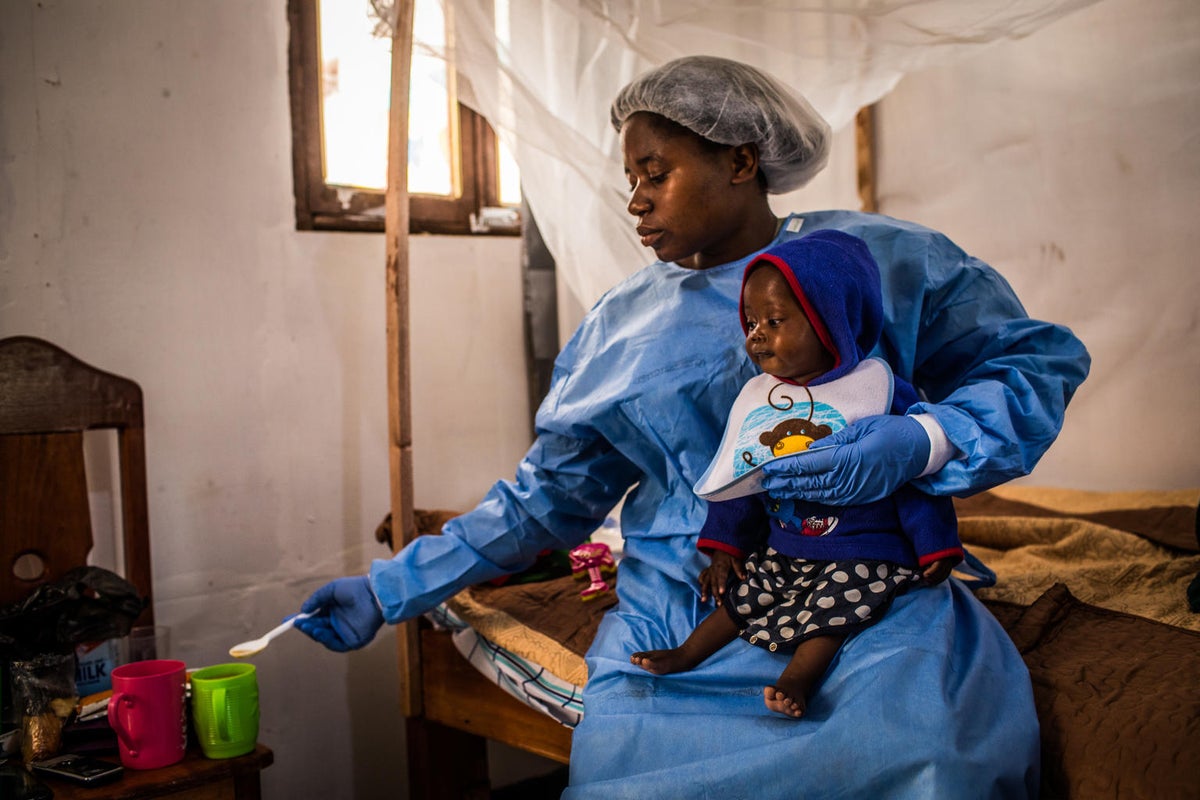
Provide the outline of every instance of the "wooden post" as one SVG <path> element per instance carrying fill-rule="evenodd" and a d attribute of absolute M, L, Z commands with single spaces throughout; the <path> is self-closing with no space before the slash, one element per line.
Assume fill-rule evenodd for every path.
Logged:
<path fill-rule="evenodd" d="M 874 213 L 878 211 L 877 180 L 874 142 L 875 138 L 875 105 L 861 107 L 855 118 L 857 179 L 861 210 Z"/>
<path fill-rule="evenodd" d="M 412 46 L 413 0 L 397 0 L 392 40 L 391 100 L 389 117 L 388 178 L 385 213 L 386 265 L 386 322 L 390 494 L 394 547 L 401 548 L 415 537 L 413 498 L 409 316 L 409 276 L 408 243 L 410 219 L 407 185 L 409 97 Z M 419 641 L 417 623 L 414 619 L 398 628 L 398 640 L 401 710 L 406 717 L 418 716 L 422 710 Z"/>

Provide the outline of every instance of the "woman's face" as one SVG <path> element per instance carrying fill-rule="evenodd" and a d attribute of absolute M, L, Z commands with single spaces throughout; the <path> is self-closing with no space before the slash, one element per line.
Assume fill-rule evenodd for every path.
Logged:
<path fill-rule="evenodd" d="M 623 125 L 621 133 L 625 171 L 630 187 L 629 212 L 637 218 L 637 231 L 643 245 L 652 248 L 659 259 L 695 269 L 702 269 L 735 260 L 751 252 L 741 240 L 745 213 L 734 190 L 732 148 L 715 149 L 706 147 L 700 139 L 687 131 L 662 124 L 661 118 L 642 112 L 630 116 Z"/>
<path fill-rule="evenodd" d="M 743 293 L 743 310 L 747 327 L 746 350 L 753 362 L 764 372 L 804 384 L 833 369 L 834 358 L 821 342 L 812 324 L 779 271 L 772 267 L 755 268 L 747 279 Z"/>

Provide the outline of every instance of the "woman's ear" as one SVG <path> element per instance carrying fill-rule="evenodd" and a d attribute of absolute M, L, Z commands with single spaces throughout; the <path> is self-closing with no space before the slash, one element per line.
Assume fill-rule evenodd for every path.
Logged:
<path fill-rule="evenodd" d="M 752 142 L 731 147 L 732 170 L 732 183 L 738 184 L 757 180 L 760 169 L 758 145 Z"/>

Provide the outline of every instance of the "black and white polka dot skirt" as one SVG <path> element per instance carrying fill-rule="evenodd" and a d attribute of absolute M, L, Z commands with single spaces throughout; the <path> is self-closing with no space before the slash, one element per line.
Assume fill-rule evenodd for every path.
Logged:
<path fill-rule="evenodd" d="M 878 561 L 806 561 L 779 554 L 772 547 L 751 556 L 746 563 L 746 580 L 741 580 L 731 571 L 723 606 L 737 625 L 740 637 L 753 644 L 784 653 L 792 652 L 803 640 L 822 635 L 849 635 L 872 625 L 882 617 L 896 595 L 919 583 L 920 573 L 892 562 Z"/>

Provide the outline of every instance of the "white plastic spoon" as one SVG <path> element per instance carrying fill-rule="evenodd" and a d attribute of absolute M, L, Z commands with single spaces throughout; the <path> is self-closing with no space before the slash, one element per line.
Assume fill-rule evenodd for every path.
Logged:
<path fill-rule="evenodd" d="M 256 639 L 250 640 L 234 646 L 229 651 L 230 656 L 236 658 L 245 658 L 256 654 L 266 648 L 271 640 L 291 629 L 297 620 L 312 616 L 312 613 L 301 613 L 290 618 L 264 635 Z"/>

